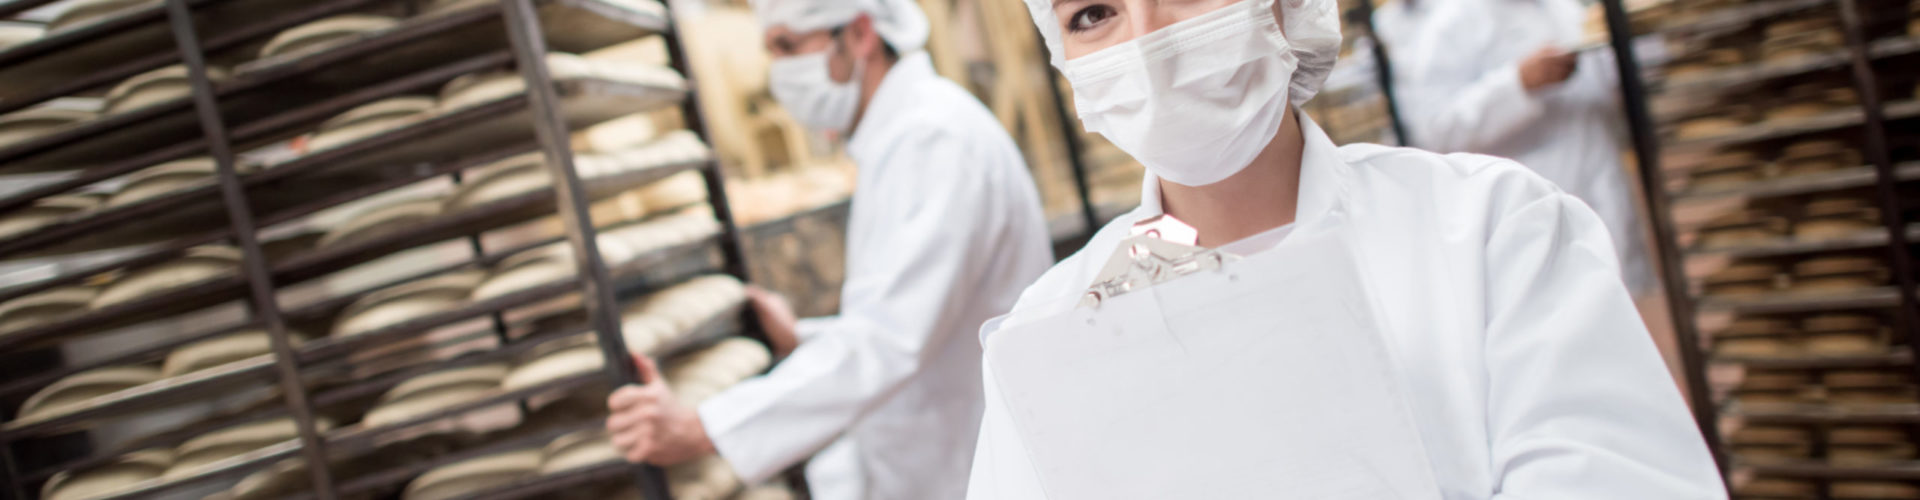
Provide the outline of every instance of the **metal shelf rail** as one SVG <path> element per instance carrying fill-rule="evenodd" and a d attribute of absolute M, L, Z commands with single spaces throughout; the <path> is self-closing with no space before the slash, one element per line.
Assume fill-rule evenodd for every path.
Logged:
<path fill-rule="evenodd" d="M 604 356 L 604 375 L 569 378 L 447 410 L 452 413 L 602 379 L 615 386 L 641 382 L 625 346 L 616 294 L 638 290 L 602 258 L 588 205 L 604 194 L 587 186 L 576 169 L 561 99 L 565 89 L 547 67 L 547 39 L 535 0 L 510 0 L 414 29 L 413 35 L 499 15 L 511 50 L 475 56 L 372 87 L 229 128 L 223 100 L 319 69 L 305 62 L 266 71 L 253 79 L 216 83 L 208 76 L 208 54 L 308 21 L 370 5 L 377 0 L 335 0 L 284 12 L 240 29 L 204 36 L 195 9 L 220 4 L 222 0 L 165 0 L 165 5 L 62 34 L 22 50 L 0 53 L 8 61 L 32 59 L 129 30 L 165 28 L 175 44 L 171 51 L 152 47 L 127 62 L 27 93 L 30 98 L 6 100 L 5 109 L 18 109 L 177 61 L 184 62 L 191 85 L 191 108 L 200 137 L 82 173 L 75 180 L 9 197 L 0 203 L 12 207 L 162 162 L 205 151 L 215 160 L 217 185 L 149 200 L 136 209 L 74 227 L 56 227 L 5 246 L 24 251 L 139 218 L 128 215 L 161 207 L 185 207 L 217 188 L 227 227 L 190 233 L 129 257 L 37 283 L 0 290 L 9 299 L 67 284 L 108 270 L 159 263 L 193 246 L 232 240 L 242 253 L 240 276 L 210 280 L 193 287 L 218 298 L 245 298 L 250 318 L 241 324 L 217 326 L 168 343 L 5 384 L 0 393 L 16 394 L 86 369 L 129 362 L 149 362 L 173 347 L 247 328 L 264 328 L 271 340 L 271 361 L 244 362 L 191 380 L 164 392 L 179 395 L 225 380 L 262 379 L 269 369 L 285 405 L 220 417 L 197 426 L 198 430 L 279 416 L 292 416 L 299 439 L 254 452 L 248 460 L 194 475 L 188 481 L 226 477 L 297 456 L 310 464 L 329 463 L 331 446 L 364 453 L 376 430 L 321 431 L 316 407 L 374 394 L 425 367 L 410 367 L 348 387 L 315 390 L 303 382 L 332 355 L 469 318 L 492 316 L 500 329 L 499 311 L 579 292 L 585 321 L 518 341 L 509 348 L 456 361 L 465 365 L 525 352 L 540 343 L 591 330 Z M 555 204 L 566 236 L 493 252 L 474 251 L 473 259 L 418 273 L 417 278 L 482 264 L 563 239 L 573 251 L 578 276 L 384 328 L 348 342 L 316 342 L 296 347 L 288 324 L 325 318 L 367 292 L 348 294 L 287 310 L 279 301 L 277 289 L 398 250 L 450 238 L 473 238 L 457 220 L 427 225 L 413 235 L 377 238 L 279 263 L 269 262 L 260 235 L 261 229 L 424 179 L 450 174 L 536 148 L 546 157 L 554 187 L 503 201 L 463 218 L 494 221 L 531 219 L 540 203 Z M 431 158 L 409 173 L 354 187 L 257 216 L 261 192 L 297 173 L 327 169 L 351 156 L 405 139 L 397 137 L 305 158 L 265 176 L 237 172 L 235 148 L 400 92 L 415 91 L 457 75 L 509 65 L 517 67 L 527 94 L 436 120 L 446 124 L 523 109 L 530 113 L 535 142 L 504 146 L 457 158 Z M 711 258 L 706 251 L 717 246 L 726 272 L 746 282 L 748 268 L 729 206 L 720 165 L 710 158 L 695 165 L 665 166 L 627 181 L 638 183 L 688 169 L 700 169 L 720 231 L 716 237 L 658 252 Z M 9 499 L 28 499 L 26 479 L 44 480 L 53 470 L 21 471 L 14 453 L 17 442 L 117 409 L 97 406 L 68 416 L 8 424 L 0 432 L 0 494 Z M 522 496 L 591 479 L 631 475 L 646 499 L 670 499 L 662 472 L 654 467 L 604 464 L 574 474 L 517 483 L 494 495 Z M 185 111 L 186 103 L 178 102 L 99 122 L 16 149 L 19 157 Z M 392 471 L 340 484 L 326 467 L 306 467 L 312 498 L 331 500 L 408 478 Z M 164 315 L 217 301 L 161 298 L 128 305 L 123 314 Z M 666 39 L 673 69 L 692 81 L 681 43 L 668 15 L 654 29 Z M 763 335 L 748 310 L 731 311 L 721 334 Z M 703 141 L 708 137 L 697 101 L 680 96 L 685 122 Z M 44 328 L 6 339 L 9 348 L 22 348 L 64 333 Z M 193 427 L 132 442 L 139 447 L 179 442 L 192 434 Z M 54 0 L 17 0 L 0 4 L 0 17 L 13 16 Z M 117 494 L 116 498 L 141 498 L 178 488 L 164 483 Z M 117 321 L 92 313 L 63 326 L 108 326 Z M 655 257 L 637 265 L 686 270 L 671 257 Z M 438 459 L 417 469 L 489 451 L 485 447 Z M 102 455 L 67 462 L 64 466 L 98 464 L 113 457 Z M 387 41 L 357 41 L 354 50 L 374 50 Z M 646 289 L 673 278 L 649 275 Z M 542 435 L 500 446 L 529 444 L 550 436 Z"/>
<path fill-rule="evenodd" d="M 1623 0 L 1601 1 L 1621 81 L 1623 104 L 1659 253 L 1667 302 L 1671 308 L 1693 413 L 1723 472 L 1737 468 L 1721 444 L 1720 417 L 1737 415 L 1750 423 L 1777 424 L 1912 423 L 1912 414 L 1857 413 L 1814 408 L 1798 411 L 1749 411 L 1734 409 L 1723 415 L 1706 380 L 1708 362 L 1744 364 L 1750 368 L 1776 369 L 1913 368 L 1920 343 L 1909 341 L 1911 351 L 1879 356 L 1804 358 L 1707 358 L 1695 313 L 1703 310 L 1762 314 L 1871 309 L 1894 310 L 1899 336 L 1910 338 L 1919 322 L 1909 242 L 1914 235 L 1903 218 L 1896 187 L 1901 181 L 1915 178 L 1914 165 L 1894 165 L 1887 137 L 1887 120 L 1916 116 L 1912 103 L 1888 103 L 1879 95 L 1874 60 L 1912 53 L 1911 40 L 1868 40 L 1857 0 L 1774 0 L 1738 6 L 1688 22 L 1666 22 L 1650 31 L 1674 36 L 1744 29 L 1762 20 L 1833 6 L 1838 10 L 1847 50 L 1788 66 L 1746 65 L 1687 82 L 1667 82 L 1664 89 L 1682 92 L 1796 76 L 1818 70 L 1845 67 L 1860 98 L 1859 108 L 1834 113 L 1800 126 L 1772 127 L 1762 124 L 1717 137 L 1662 143 L 1656 118 L 1649 112 L 1649 82 L 1637 59 L 1631 37 L 1634 32 Z M 1872 187 L 1886 232 L 1823 244 L 1802 244 L 1786 241 L 1756 247 L 1693 253 L 1680 246 L 1672 206 L 1677 201 L 1743 196 L 1774 197 Z M 1779 294 L 1737 299 L 1695 296 L 1684 268 L 1688 254 L 1742 255 L 1770 257 L 1825 251 L 1870 251 L 1884 247 L 1894 280 L 1891 286 L 1842 295 Z M 1733 187 L 1671 189 L 1661 158 L 1662 146 L 1682 149 L 1747 143 L 1815 133 L 1850 133 L 1857 129 L 1868 165 L 1822 175 L 1766 180 Z M 1918 479 L 1910 467 L 1834 467 L 1823 464 L 1793 464 L 1780 466 L 1739 468 L 1774 477 Z"/>

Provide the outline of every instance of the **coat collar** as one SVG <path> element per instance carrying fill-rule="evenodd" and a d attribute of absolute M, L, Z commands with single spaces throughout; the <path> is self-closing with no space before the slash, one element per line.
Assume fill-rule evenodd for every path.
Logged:
<path fill-rule="evenodd" d="M 911 109 L 916 106 L 914 89 L 920 82 L 938 78 L 928 54 L 924 50 L 904 55 L 894 63 L 876 90 L 864 111 L 859 126 L 848 139 L 848 152 L 859 160 L 858 156 L 864 151 L 882 151 L 889 146 L 887 142 L 899 139 L 898 125 L 891 123 L 902 115 L 895 110 Z"/>

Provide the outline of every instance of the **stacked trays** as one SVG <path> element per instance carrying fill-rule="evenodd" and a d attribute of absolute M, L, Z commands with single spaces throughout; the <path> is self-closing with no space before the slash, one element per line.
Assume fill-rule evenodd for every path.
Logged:
<path fill-rule="evenodd" d="M 1669 290 L 1686 290 L 1696 308 L 1698 326 L 1717 389 L 1722 398 L 1696 394 L 1696 405 L 1716 408 L 1721 441 L 1734 472 L 1734 497 L 1760 499 L 1869 498 L 1920 498 L 1920 461 L 1911 427 L 1920 423 L 1920 394 L 1915 391 L 1913 337 L 1898 322 L 1903 299 L 1891 257 L 1889 221 L 1914 221 L 1913 214 L 1883 212 L 1881 187 L 1913 195 L 1905 181 L 1920 179 L 1920 152 L 1911 148 L 1920 114 L 1914 83 L 1920 76 L 1920 39 L 1909 28 L 1917 2 L 1860 0 L 1862 27 L 1844 26 L 1836 2 L 1818 0 L 1743 2 L 1679 0 L 1666 5 L 1660 24 L 1642 29 L 1666 33 L 1672 60 L 1649 70 L 1649 103 L 1659 130 L 1664 191 L 1679 232 L 1677 246 L 1691 284 Z M 1855 61 L 1846 30 L 1857 28 L 1878 81 L 1873 82 L 1892 148 L 1872 152 L 1864 97 L 1850 70 Z M 1878 152 L 1890 157 L 1894 185 L 1883 187 L 1874 162 Z M 1920 236 L 1920 226 L 1909 226 L 1900 234 L 1909 239 Z"/>
<path fill-rule="evenodd" d="M 689 396 L 709 395 L 768 369 L 773 360 L 742 323 L 745 285 L 721 269 L 740 269 L 730 221 L 715 217 L 714 154 L 703 137 L 677 124 L 700 123 L 676 54 L 634 60 L 631 46 L 667 46 L 668 8 L 658 0 L 565 0 L 530 2 L 539 22 L 519 23 L 496 1 L 280 0 L 189 2 L 198 41 L 177 41 L 164 0 L 63 0 L 72 7 L 47 27 L 0 26 L 0 184 L 19 187 L 0 194 L 0 265 L 53 261 L 44 273 L 0 287 L 0 451 L 0 477 L 14 493 L 61 500 L 155 498 L 441 498 L 633 491 L 634 466 L 611 456 L 603 434 L 610 356 L 652 355 L 683 376 Z M 709 459 L 669 473 L 688 498 L 781 498 L 780 488 L 747 488 Z M 536 127 L 575 131 L 623 118 L 658 124 L 617 138 L 581 133 L 550 147 L 588 146 L 572 154 L 541 148 Z M 606 274 L 582 273 L 581 248 L 600 255 Z M 210 102 L 225 122 L 201 128 L 198 104 Z M 548 77 L 530 85 L 517 66 L 544 64 Z M 536 54 L 510 42 L 536 36 L 554 53 Z M 616 291 L 614 302 L 587 307 L 594 289 Z M 191 58 L 215 64 L 200 71 L 180 63 Z"/>

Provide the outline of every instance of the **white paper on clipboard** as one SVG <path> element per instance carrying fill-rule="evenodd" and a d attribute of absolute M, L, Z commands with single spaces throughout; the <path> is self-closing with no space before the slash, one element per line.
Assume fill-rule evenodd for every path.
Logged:
<path fill-rule="evenodd" d="M 1279 247 L 1229 265 L 1221 271 L 1196 274 L 1104 301 L 1098 309 L 1078 308 L 1003 329 L 988 337 L 985 353 L 1014 422 L 1049 499 L 1438 499 L 1439 493 L 1407 404 L 1399 393 L 1379 322 L 1361 285 L 1353 258 L 1337 232 L 1293 235 Z"/>

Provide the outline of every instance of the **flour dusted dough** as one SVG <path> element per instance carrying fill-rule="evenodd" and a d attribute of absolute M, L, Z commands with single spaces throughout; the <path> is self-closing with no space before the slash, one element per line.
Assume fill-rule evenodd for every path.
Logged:
<path fill-rule="evenodd" d="M 454 309 L 466 303 L 469 296 L 485 275 L 480 270 L 462 270 L 398 285 L 368 294 L 344 309 L 330 334 L 336 337 L 351 336 L 375 330 L 427 315 Z"/>
<path fill-rule="evenodd" d="M 1871 200 L 1854 197 L 1832 197 L 1812 200 L 1806 206 L 1802 220 L 1794 226 L 1795 238 L 1805 241 L 1825 241 L 1850 237 L 1877 230 L 1884 230 L 1879 216 L 1880 212 Z"/>
<path fill-rule="evenodd" d="M 33 205 L 0 215 L 0 240 L 14 238 L 98 209 L 105 202 L 105 195 L 99 194 L 52 195 L 35 201 Z"/>
<path fill-rule="evenodd" d="M 383 395 L 380 403 L 363 418 L 362 423 L 368 427 L 379 427 L 400 423 L 451 407 L 483 399 L 500 393 L 500 384 L 510 370 L 505 363 L 488 363 L 428 373 L 411 379 L 396 386 Z"/>
<path fill-rule="evenodd" d="M 354 108 L 323 123 L 307 143 L 307 152 L 316 152 L 331 149 L 405 127 L 430 117 L 428 112 L 436 105 L 430 97 L 407 96 L 386 99 Z"/>
<path fill-rule="evenodd" d="M 512 483 L 537 472 L 543 459 L 542 450 L 537 447 L 480 457 L 440 467 L 425 473 L 408 484 L 402 496 L 403 500 L 444 500 L 459 497 Z"/>
<path fill-rule="evenodd" d="M 1737 262 L 1707 276 L 1704 281 L 1704 288 L 1707 295 L 1720 296 L 1744 296 L 1769 293 L 1776 290 L 1778 276 L 1781 271 L 1780 266 L 1765 262 Z"/>
<path fill-rule="evenodd" d="M 187 68 L 182 65 L 174 65 L 133 76 L 115 86 L 108 92 L 102 114 L 108 115 L 124 113 L 142 108 L 191 96 L 191 82 Z M 207 67 L 208 78 L 216 82 L 228 78 L 228 72 L 222 68 Z"/>
<path fill-rule="evenodd" d="M 441 214 L 443 203 L 438 196 L 423 197 L 397 200 L 381 205 L 368 208 L 346 219 L 323 235 L 317 243 L 318 247 L 323 248 L 371 239 L 403 231 L 431 220 Z"/>
<path fill-rule="evenodd" d="M 202 246 L 188 249 L 181 258 L 129 272 L 109 284 L 91 303 L 91 308 L 96 310 L 114 306 L 157 295 L 180 288 L 231 275 L 237 271 L 241 256 L 238 249 L 226 246 Z"/>
<path fill-rule="evenodd" d="M 315 21 L 285 30 L 274 37 L 260 50 L 259 58 L 264 59 L 289 54 L 303 54 L 317 52 L 356 40 L 362 35 L 390 29 L 399 23 L 398 19 L 382 16 L 353 14 L 332 17 Z"/>
<path fill-rule="evenodd" d="M 299 434 L 297 423 L 291 418 L 279 418 L 253 422 L 210 432 L 188 440 L 174 449 L 175 460 L 162 476 L 170 480 L 187 477 L 206 470 L 222 461 L 229 460 L 266 447 L 297 439 Z M 331 423 L 324 418 L 318 418 L 314 424 L 322 431 L 331 428 Z"/>
<path fill-rule="evenodd" d="M 46 500 L 89 500 L 107 497 L 127 490 L 142 482 L 159 478 L 173 460 L 171 449 L 149 449 L 129 453 L 103 465 L 79 471 L 62 471 L 51 477 L 41 488 L 41 499 Z"/>
<path fill-rule="evenodd" d="M 544 460 L 539 470 L 540 474 L 552 474 L 609 462 L 623 460 L 620 452 L 613 446 L 605 429 L 591 429 L 563 435 L 549 443 L 543 450 Z"/>
<path fill-rule="evenodd" d="M 159 380 L 160 374 L 156 367 L 144 365 L 106 367 L 82 372 L 61 379 L 35 393 L 26 400 L 21 407 L 16 420 L 25 421 L 40 420 L 64 415 L 88 406 L 93 399 Z"/>
<path fill-rule="evenodd" d="M 46 29 L 50 33 L 94 23 L 141 7 L 160 4 L 162 0 L 77 0 L 69 3 L 70 8 L 49 22 Z"/>
<path fill-rule="evenodd" d="M 26 142 L 38 137 L 51 134 L 97 117 L 98 113 L 92 111 L 55 106 L 43 105 L 16 112 L 0 115 L 0 148 Z"/>
<path fill-rule="evenodd" d="M 36 40 L 42 37 L 46 31 L 44 26 L 23 24 L 0 24 L 0 51 L 11 47 L 28 43 Z"/>
<path fill-rule="evenodd" d="M 498 383 L 503 391 L 516 391 L 571 377 L 598 371 L 604 366 L 604 358 L 591 334 L 584 334 L 573 338 L 552 341 L 539 347 L 556 346 L 513 369 Z"/>
<path fill-rule="evenodd" d="M 248 330 L 187 344 L 177 348 L 168 355 L 162 365 L 161 376 L 170 378 L 218 367 L 226 364 L 262 356 L 269 356 L 272 352 L 270 334 L 262 330 Z M 288 332 L 293 342 L 297 345 L 302 341 L 301 336 L 293 332 Z"/>
<path fill-rule="evenodd" d="M 217 166 L 212 158 L 198 157 L 174 161 L 138 171 L 128 175 L 125 184 L 106 201 L 105 206 L 110 208 L 129 205 L 215 182 L 217 174 Z"/>
<path fill-rule="evenodd" d="M 91 301 L 99 294 L 99 288 L 85 285 L 58 288 L 22 297 L 0 304 L 0 335 L 53 323 L 83 312 L 89 309 Z"/>

